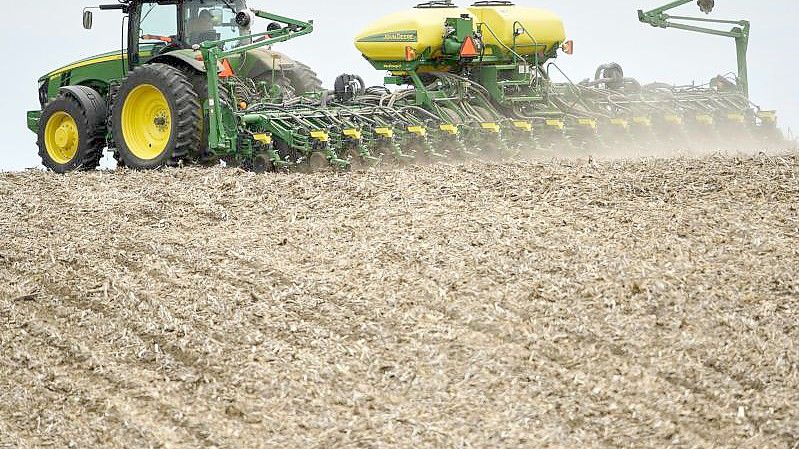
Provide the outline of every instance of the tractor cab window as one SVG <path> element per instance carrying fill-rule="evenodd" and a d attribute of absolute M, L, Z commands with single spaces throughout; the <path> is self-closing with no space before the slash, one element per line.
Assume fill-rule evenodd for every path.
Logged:
<path fill-rule="evenodd" d="M 141 10 L 140 31 L 140 38 L 141 42 L 159 42 L 170 43 L 178 38 L 178 10 L 176 5 L 161 5 L 157 3 L 144 3 Z"/>
<path fill-rule="evenodd" d="M 235 21 L 236 11 L 230 7 L 234 3 L 217 0 L 195 0 L 185 2 L 184 6 L 186 10 L 184 12 L 187 40 L 189 45 L 199 44 L 205 41 L 223 40 L 240 36 L 240 30 Z M 240 44 L 234 41 L 225 45 L 226 50 L 232 48 Z"/>

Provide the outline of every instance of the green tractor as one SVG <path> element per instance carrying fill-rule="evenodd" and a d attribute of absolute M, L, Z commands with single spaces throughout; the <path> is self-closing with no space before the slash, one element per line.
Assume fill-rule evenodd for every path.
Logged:
<path fill-rule="evenodd" d="M 461 8 L 449 0 L 431 0 L 377 20 L 357 35 L 355 46 L 375 69 L 386 72 L 383 86 L 366 86 L 360 76 L 344 74 L 336 79 L 332 90 L 325 90 L 311 69 L 271 49 L 271 45 L 312 33 L 314 24 L 248 8 L 242 0 L 124 0 L 98 9 L 123 11 L 128 24 L 126 49 L 74 63 L 50 73 L 40 80 L 41 111 L 28 112 L 28 125 L 37 135 L 43 165 L 56 172 L 97 168 L 104 147 L 111 148 L 119 164 L 136 170 L 193 164 L 212 165 L 220 162 L 256 171 L 342 169 L 373 164 L 512 157 L 527 152 L 546 154 L 625 148 L 633 150 L 703 148 L 762 149 L 784 145 L 775 112 L 755 106 L 749 98 L 746 57 L 750 22 L 673 16 L 666 13 L 695 0 L 679 0 L 638 15 L 638 20 L 660 28 L 672 28 L 735 38 L 738 61 L 738 75 L 720 76 L 705 85 L 644 84 L 626 75 L 619 64 L 600 65 L 592 80 L 556 82 L 551 75 L 562 73 L 555 62 L 560 55 L 573 53 L 574 43 L 568 39 L 562 18 L 551 12 L 502 0 L 483 0 Z M 251 32 L 257 19 L 270 21 L 264 32 Z M 700 0 L 700 9 L 709 14 L 714 2 Z M 91 28 L 92 12 L 84 12 L 84 27 Z M 711 28 L 707 25 L 734 26 L 730 31 Z"/>
<path fill-rule="evenodd" d="M 39 98 L 42 110 L 28 112 L 28 127 L 38 134 L 39 154 L 45 167 L 59 173 L 80 169 L 89 170 L 97 168 L 105 147 L 113 148 L 118 164 L 136 169 L 148 169 L 185 164 L 218 161 L 219 157 L 209 149 L 209 91 L 207 67 L 200 46 L 204 42 L 221 42 L 213 47 L 220 52 L 248 47 L 230 54 L 216 64 L 215 76 L 235 75 L 274 92 L 322 92 L 321 82 L 309 67 L 269 48 L 268 44 L 310 32 L 313 25 L 248 9 L 244 0 L 130 0 L 115 4 L 99 6 L 99 10 L 118 10 L 127 15 L 127 42 L 124 49 L 82 60 L 50 72 L 39 80 Z M 252 36 L 250 27 L 258 15 L 274 19 L 267 34 Z M 93 20 L 92 10 L 84 11 L 84 28 L 91 29 Z M 222 92 L 222 102 L 230 96 Z"/>

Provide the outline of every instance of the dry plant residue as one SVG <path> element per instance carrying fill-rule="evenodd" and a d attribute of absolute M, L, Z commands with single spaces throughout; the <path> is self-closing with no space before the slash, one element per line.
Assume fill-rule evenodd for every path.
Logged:
<path fill-rule="evenodd" d="M 227 169 L 86 173 L 61 176 L 38 172 L 0 174 L 0 447 L 148 448 L 540 448 L 798 448 L 799 439 L 799 156 L 710 157 L 622 161 L 561 161 L 439 165 L 357 173 L 257 175 Z"/>

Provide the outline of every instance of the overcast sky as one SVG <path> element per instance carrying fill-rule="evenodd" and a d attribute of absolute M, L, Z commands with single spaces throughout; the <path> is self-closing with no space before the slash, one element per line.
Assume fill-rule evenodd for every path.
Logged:
<path fill-rule="evenodd" d="M 625 73 L 644 82 L 663 81 L 675 83 L 706 82 L 715 75 L 736 70 L 733 40 L 726 38 L 700 35 L 674 30 L 661 30 L 642 25 L 637 20 L 636 10 L 655 7 L 667 0 L 636 1 L 626 0 L 516 0 L 520 4 L 549 8 L 564 17 L 568 36 L 577 43 L 574 56 L 560 58 L 556 63 L 576 81 L 591 76 L 599 64 L 618 61 L 625 69 Z M 81 25 L 82 7 L 97 5 L 80 0 L 29 0 L 0 31 L 0 47 L 8 62 L 0 73 L 3 101 L 1 129 L 4 143 L 0 148 L 0 170 L 14 170 L 40 166 L 34 135 L 25 127 L 25 111 L 38 108 L 36 82 L 41 75 L 78 59 L 119 48 L 121 16 L 118 11 L 97 12 L 95 16 L 95 29 L 86 32 Z M 752 100 L 767 109 L 778 109 L 783 128 L 799 129 L 799 39 L 795 21 L 799 14 L 799 0 L 716 0 L 715 18 L 748 19 L 753 22 L 749 57 Z M 414 6 L 417 1 L 295 0 L 250 0 L 253 7 L 300 19 L 315 19 L 316 33 L 282 45 L 279 49 L 315 68 L 328 87 L 339 73 L 359 73 L 370 83 L 379 84 L 383 77 L 364 61 L 353 45 L 353 37 L 363 26 L 385 14 Z M 693 4 L 683 7 L 686 13 L 697 14 L 699 9 Z"/>

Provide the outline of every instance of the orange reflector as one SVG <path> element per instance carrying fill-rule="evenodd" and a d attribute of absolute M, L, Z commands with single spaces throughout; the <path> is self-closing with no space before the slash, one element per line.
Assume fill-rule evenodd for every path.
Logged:
<path fill-rule="evenodd" d="M 224 78 L 226 78 L 234 76 L 234 73 L 230 64 L 228 60 L 227 59 L 223 59 L 221 63 L 222 65 L 223 70 L 219 73 L 219 77 Z"/>
<path fill-rule="evenodd" d="M 464 58 L 471 58 L 479 56 L 479 51 L 478 53 L 477 48 L 473 39 L 471 36 L 467 36 L 462 45 L 460 52 L 460 56 Z"/>
<path fill-rule="evenodd" d="M 570 40 L 563 43 L 562 47 L 561 47 L 565 54 L 572 55 L 574 52 L 574 41 Z"/>
<path fill-rule="evenodd" d="M 410 46 L 406 46 L 405 49 L 405 60 L 409 62 L 415 60 L 417 56 L 416 50 Z"/>

